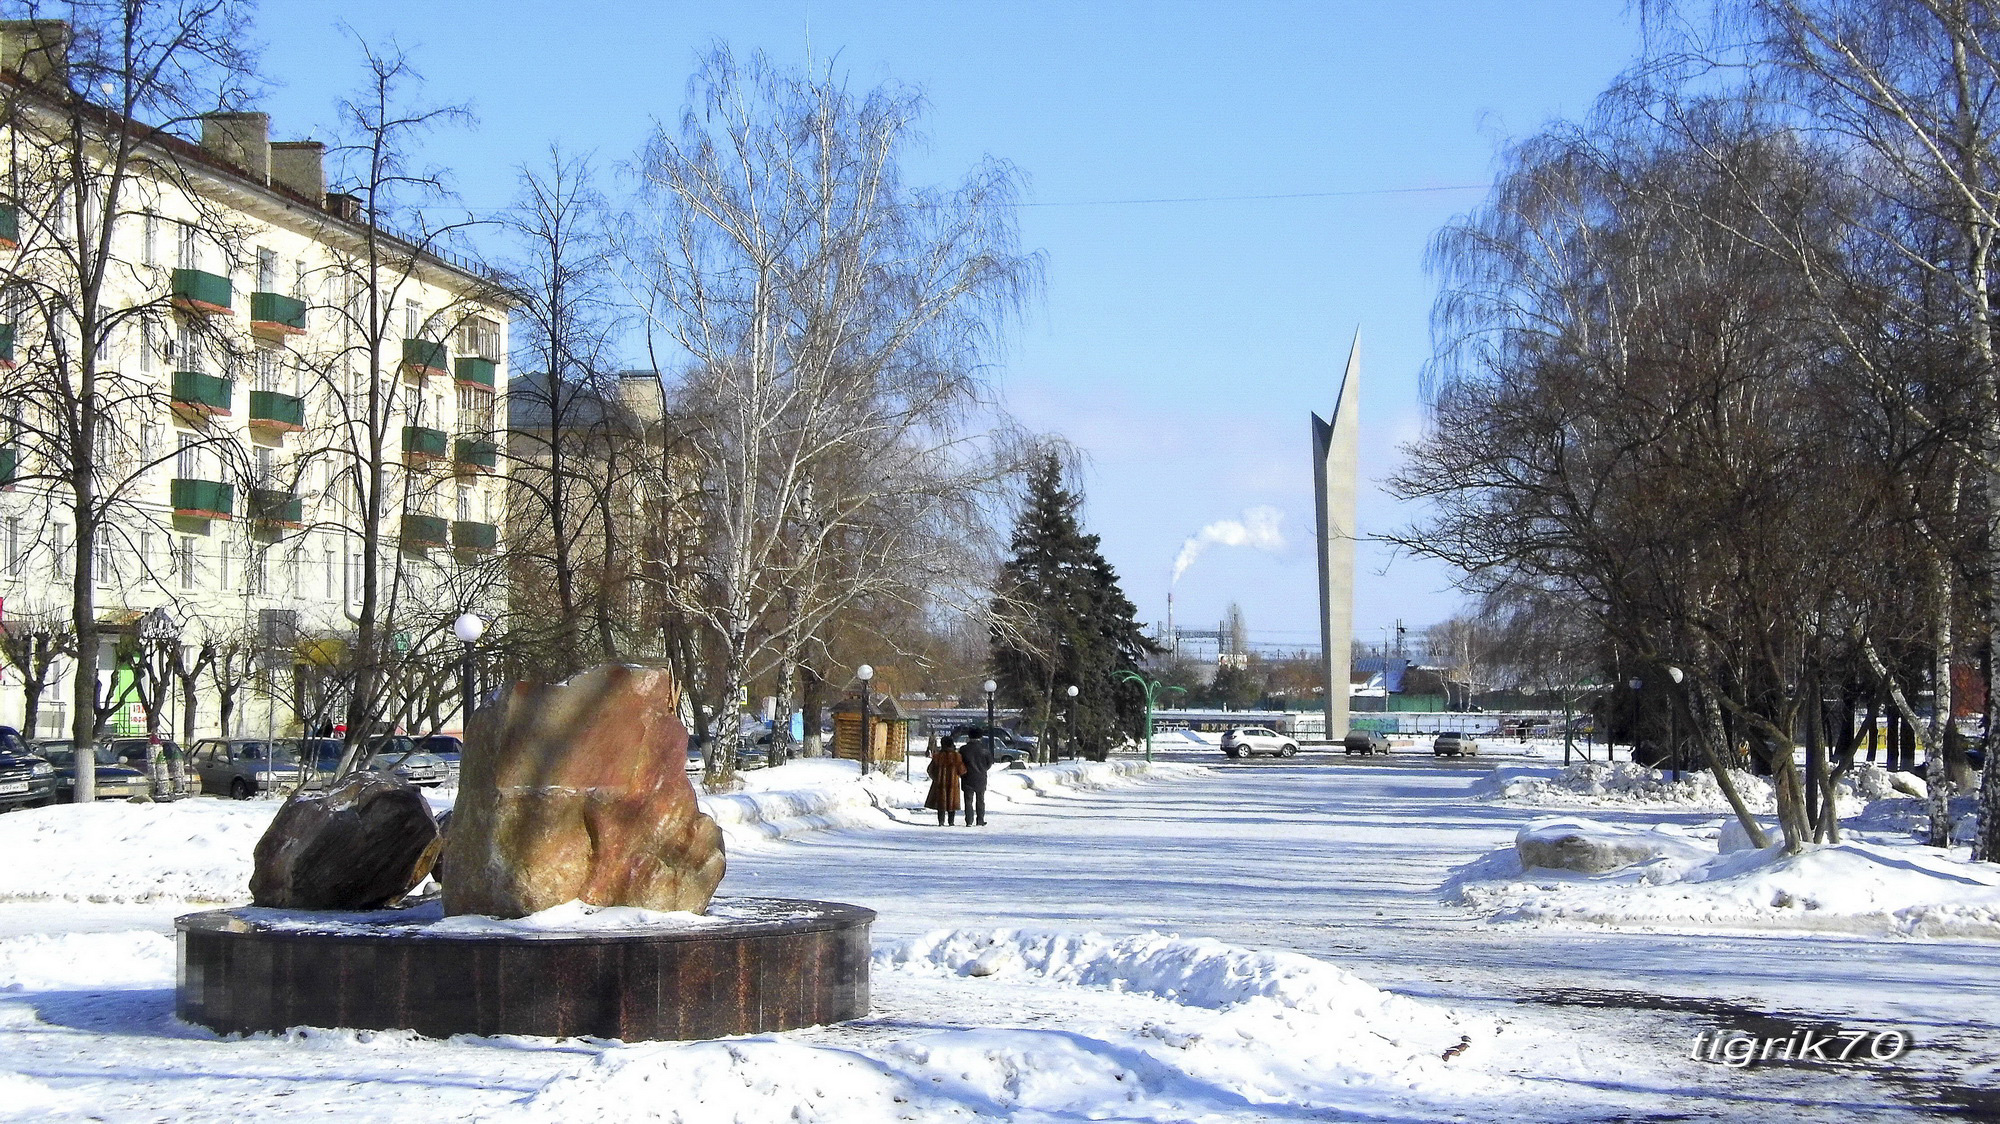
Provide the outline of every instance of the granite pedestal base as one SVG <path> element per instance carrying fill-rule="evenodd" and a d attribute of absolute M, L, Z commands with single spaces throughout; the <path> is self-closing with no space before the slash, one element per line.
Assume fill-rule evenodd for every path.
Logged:
<path fill-rule="evenodd" d="M 851 905 L 777 899 L 718 899 L 709 917 L 685 926 L 534 931 L 456 919 L 439 927 L 437 908 L 330 914 L 244 908 L 189 914 L 178 919 L 177 1015 L 189 1022 L 227 1033 L 282 1031 L 295 1026 L 414 1030 L 422 1034 L 585 1036 L 624 1040 L 695 1039 L 790 1029 L 857 1018 L 869 1010 L 869 928 L 875 912 Z"/>

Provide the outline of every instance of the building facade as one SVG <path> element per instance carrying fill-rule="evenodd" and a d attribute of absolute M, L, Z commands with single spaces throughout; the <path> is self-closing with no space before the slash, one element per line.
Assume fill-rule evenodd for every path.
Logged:
<path fill-rule="evenodd" d="M 144 130 L 69 102 L 21 42 L 60 40 L 59 25 L 0 23 L 7 112 L 7 205 L 0 209 L 0 363 L 0 615 L 10 655 L 0 687 L 0 722 L 46 737 L 70 735 L 76 597 L 78 474 L 90 477 L 100 699 L 106 733 L 143 731 L 150 708 L 167 734 L 294 734 L 338 720 L 361 621 L 380 637 L 376 670 L 390 686 L 381 721 L 408 728 L 456 725 L 456 652 L 449 621 L 464 610 L 493 615 L 505 605 L 503 464 L 498 441 L 504 423 L 509 296 L 488 275 L 451 259 L 438 244 L 371 224 L 356 196 L 329 192 L 322 143 L 271 140 L 263 113 L 211 114 L 200 121 L 198 140 Z M 75 161 L 43 159 L 47 137 L 93 113 L 112 137 L 144 136 L 126 151 L 109 141 L 90 145 L 88 183 L 76 183 Z M 77 448 L 84 380 L 95 390 L 89 448 Z M 88 309 L 77 310 L 87 262 L 106 266 Z M 96 259 L 75 247 L 78 237 L 106 249 Z"/>

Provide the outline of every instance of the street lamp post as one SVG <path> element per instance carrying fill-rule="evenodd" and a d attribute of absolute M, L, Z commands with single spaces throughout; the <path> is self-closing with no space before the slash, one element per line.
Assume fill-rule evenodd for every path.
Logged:
<path fill-rule="evenodd" d="M 1079 687 L 1073 684 L 1066 687 L 1066 693 L 1068 700 L 1068 712 L 1066 724 L 1068 737 L 1070 745 L 1070 760 L 1076 760 L 1078 756 L 1077 735 L 1075 725 L 1076 701 L 1079 694 Z"/>
<path fill-rule="evenodd" d="M 1680 779 L 1679 761 L 1680 755 L 1680 747 L 1678 739 L 1678 719 L 1679 695 L 1677 689 L 1669 692 L 1670 735 L 1669 764 L 1670 780 L 1676 781 Z M 1669 666 L 1665 669 L 1672 685 L 1677 688 L 1684 678 L 1684 672 L 1676 666 Z"/>
<path fill-rule="evenodd" d="M 1632 754 L 1637 754 L 1641 712 L 1640 701 L 1640 693 L 1643 687 L 1643 680 L 1635 677 L 1628 681 L 1634 701 L 1631 710 L 1632 721 L 1630 734 Z M 1611 746 L 1616 743 L 1607 740 L 1607 762 L 1612 759 Z"/>
<path fill-rule="evenodd" d="M 1146 703 L 1146 760 L 1150 763 L 1153 759 L 1152 752 L 1153 714 L 1160 696 L 1173 692 L 1185 693 L 1185 688 L 1165 686 L 1158 680 L 1148 679 L 1134 671 L 1119 671 L 1115 677 L 1120 680 L 1135 683 L 1142 689 Z"/>
<path fill-rule="evenodd" d="M 995 694 L 997 690 L 997 682 L 989 678 L 983 682 L 982 687 L 985 694 L 985 706 L 986 714 L 985 737 L 989 754 L 996 748 L 996 741 L 994 737 L 995 713 Z"/>
<path fill-rule="evenodd" d="M 475 613 L 467 612 L 458 616 L 453 624 L 453 634 L 462 642 L 463 648 L 460 672 L 462 709 L 461 729 L 462 735 L 468 731 L 477 693 L 475 657 L 476 645 L 483 635 L 486 628 L 486 622 Z"/>
<path fill-rule="evenodd" d="M 863 664 L 856 669 L 856 676 L 861 683 L 861 758 L 864 776 L 872 770 L 873 760 L 870 724 L 871 712 L 871 682 L 876 671 L 871 665 Z"/>

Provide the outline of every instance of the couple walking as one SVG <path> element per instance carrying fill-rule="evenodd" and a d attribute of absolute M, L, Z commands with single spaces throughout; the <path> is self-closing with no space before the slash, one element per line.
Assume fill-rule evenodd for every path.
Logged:
<path fill-rule="evenodd" d="M 966 826 L 985 826 L 986 797 L 988 774 L 994 762 L 989 740 L 968 736 L 963 751 L 955 745 L 953 736 L 947 734 L 940 745 L 931 753 L 927 773 L 932 782 L 924 806 L 936 810 L 939 826 L 955 825 L 957 812 L 963 808 Z"/>

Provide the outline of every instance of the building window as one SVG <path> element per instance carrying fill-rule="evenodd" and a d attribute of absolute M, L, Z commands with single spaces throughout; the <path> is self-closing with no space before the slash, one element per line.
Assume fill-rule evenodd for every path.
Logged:
<path fill-rule="evenodd" d="M 405 304 L 406 329 L 405 338 L 415 339 L 420 338 L 423 325 L 423 319 L 420 307 L 416 302 L 410 301 Z"/>
<path fill-rule="evenodd" d="M 290 389 L 282 385 L 284 352 L 276 348 L 259 348 L 256 353 L 256 361 L 255 388 L 260 391 L 269 392 L 277 392 Z"/>
<path fill-rule="evenodd" d="M 469 487 L 458 487 L 456 501 L 456 519 L 460 522 L 473 522 L 472 491 Z"/>
<path fill-rule="evenodd" d="M 115 584 L 115 568 L 109 527 L 100 526 L 99 531 L 92 543 L 91 550 L 93 566 L 97 583 L 101 585 Z"/>
<path fill-rule="evenodd" d="M 256 292 L 277 292 L 279 265 L 277 253 L 267 248 L 259 247 L 257 251 L 257 273 Z"/>
<path fill-rule="evenodd" d="M 500 360 L 500 327 L 497 322 L 481 317 L 474 317 L 461 327 L 456 349 L 461 353 L 496 362 Z"/>
<path fill-rule="evenodd" d="M 142 260 L 145 265 L 155 267 L 159 266 L 158 249 L 158 240 L 160 220 L 157 214 L 149 210 L 143 214 L 142 231 Z"/>
<path fill-rule="evenodd" d="M 176 454 L 175 469 L 176 476 L 183 479 L 200 479 L 201 455 L 197 436 L 183 432 L 176 432 L 178 445 Z"/>
<path fill-rule="evenodd" d="M 484 390 L 461 385 L 457 390 L 457 405 L 460 431 L 466 435 L 490 439 L 493 432 L 494 395 Z"/>
<path fill-rule="evenodd" d="M 268 488 L 275 476 L 275 450 L 267 446 L 255 446 L 254 451 L 254 467 L 256 484 Z"/>
<path fill-rule="evenodd" d="M 149 530 L 141 530 L 138 542 L 138 575 L 142 580 L 150 576 L 153 559 L 153 532 Z"/>
<path fill-rule="evenodd" d="M 67 579 L 71 576 L 71 553 L 69 530 L 66 524 L 57 523 L 52 530 L 52 542 L 54 553 L 54 569 L 58 578 Z"/>
<path fill-rule="evenodd" d="M 7 517 L 4 526 L 4 561 L 7 574 L 12 577 L 19 577 L 22 572 L 21 529 L 21 517 Z"/>
<path fill-rule="evenodd" d="M 179 268 L 192 270 L 200 268 L 201 261 L 200 246 L 200 233 L 196 227 L 186 224 L 181 224 L 179 232 L 178 262 Z"/>
<path fill-rule="evenodd" d="M 183 590 L 193 590 L 196 584 L 195 574 L 196 544 L 192 537 L 183 536 L 170 540 L 170 562 L 179 588 Z"/>
<path fill-rule="evenodd" d="M 175 370 L 199 372 L 203 370 L 201 341 L 198 334 L 191 325 L 183 323 L 178 328 L 172 354 L 169 357 Z"/>
<path fill-rule="evenodd" d="M 227 534 L 217 536 L 216 549 L 218 568 L 219 589 L 227 590 L 231 589 L 231 563 L 229 546 Z"/>
<path fill-rule="evenodd" d="M 339 566 L 337 553 L 333 549 L 329 548 L 323 552 L 324 572 L 324 598 L 330 601 L 336 599 L 337 589 L 337 577 Z"/>
<path fill-rule="evenodd" d="M 268 563 L 269 549 L 251 546 L 246 560 L 245 575 L 247 592 L 254 595 L 264 595 L 268 593 L 269 585 L 269 570 Z"/>
<path fill-rule="evenodd" d="M 142 320 L 140 326 L 139 368 L 143 372 L 152 372 L 156 365 L 155 350 L 156 346 L 154 325 L 151 320 Z"/>

